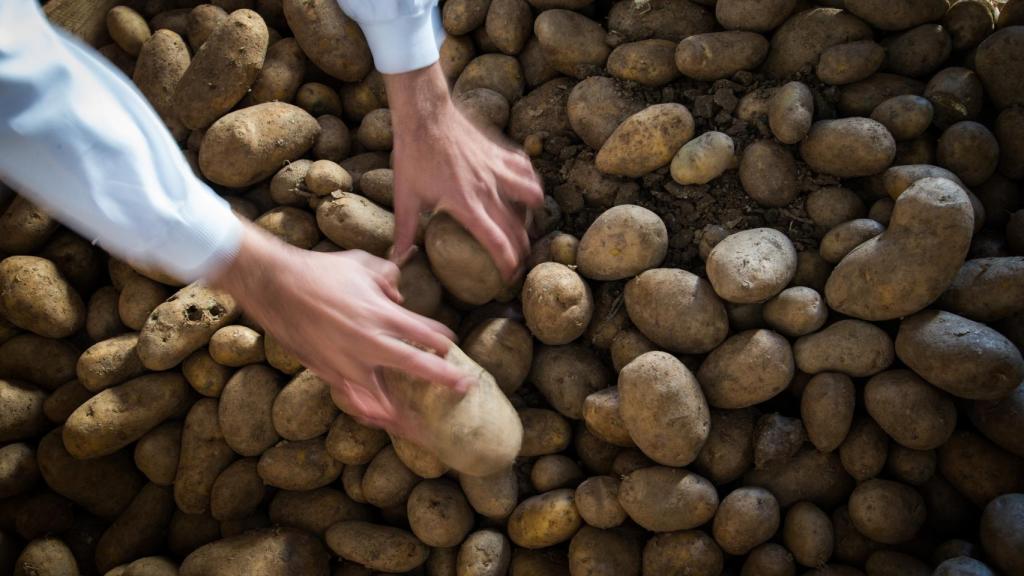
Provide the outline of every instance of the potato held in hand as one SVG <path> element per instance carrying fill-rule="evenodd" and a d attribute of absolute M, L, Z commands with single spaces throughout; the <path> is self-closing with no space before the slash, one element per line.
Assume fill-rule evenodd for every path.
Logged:
<path fill-rule="evenodd" d="M 511 466 L 522 444 L 523 428 L 515 409 L 495 382 L 493 377 L 474 362 L 460 349 L 453 345 L 448 352 L 447 361 L 473 377 L 476 381 L 465 395 L 460 395 L 450 389 L 414 378 L 406 374 L 392 370 L 385 370 L 385 384 L 396 404 L 405 406 L 419 417 L 420 435 L 417 440 L 435 454 L 443 463 L 460 472 L 477 476 L 484 476 L 496 473 Z"/>
<path fill-rule="evenodd" d="M 913 183 L 897 200 L 887 230 L 852 250 L 834 269 L 825 287 L 825 296 L 830 307 L 843 314 L 871 321 L 895 319 L 915 313 L 936 300 L 951 283 L 964 261 L 973 232 L 973 209 L 967 195 L 962 188 L 950 180 L 939 178 L 926 178 Z"/>

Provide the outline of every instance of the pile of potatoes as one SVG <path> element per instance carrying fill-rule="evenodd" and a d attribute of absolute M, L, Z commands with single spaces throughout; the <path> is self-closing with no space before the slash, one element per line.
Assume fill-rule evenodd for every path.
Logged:
<path fill-rule="evenodd" d="M 548 176 L 546 205 L 531 215 L 537 238 L 522 277 L 508 285 L 481 246 L 449 216 L 424 220 L 421 252 L 403 267 L 400 289 L 408 308 L 450 324 L 461 340 L 448 359 L 479 375 L 479 385 L 463 399 L 391 372 L 387 384 L 425 418 L 422 445 L 362 425 L 333 404 L 329 388 L 221 292 L 110 258 L 21 197 L 0 193 L 0 573 L 22 575 L 186 576 L 411 574 L 433 576 L 668 576 L 1024 575 L 1024 1 L 956 0 L 450 0 L 442 3 L 442 66 L 462 112 L 522 145 L 536 161 L 565 167 Z M 140 0 L 107 13 L 110 41 L 100 51 L 132 78 L 166 123 L 195 170 L 245 217 L 290 244 L 322 252 L 353 248 L 385 256 L 393 237 L 392 131 L 386 93 L 361 32 L 331 0 Z M 680 215 L 650 211 L 652 186 L 709 191 L 735 170 L 752 210 L 792 209 L 817 227 L 820 246 L 799 250 L 785 231 L 711 222 L 693 238 L 676 238 L 665 221 Z M 669 267 L 670 249 L 697 244 L 704 266 L 689 270 Z M 563 229 L 566 214 L 597 213 L 584 230 Z M 707 109 L 729 130 L 709 130 Z"/>

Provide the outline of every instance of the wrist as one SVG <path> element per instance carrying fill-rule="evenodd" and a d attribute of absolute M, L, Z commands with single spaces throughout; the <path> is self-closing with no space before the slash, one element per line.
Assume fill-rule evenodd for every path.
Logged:
<path fill-rule="evenodd" d="M 237 252 L 234 257 L 210 277 L 210 284 L 214 287 L 229 293 L 245 308 L 259 294 L 272 289 L 281 273 L 281 269 L 288 261 L 289 246 L 251 223 L 245 222 L 242 227 L 241 236 Z"/>
<path fill-rule="evenodd" d="M 384 76 L 394 133 L 397 138 L 415 134 L 447 124 L 455 110 L 447 82 L 439 63 L 439 61 L 427 67 L 399 74 L 389 74 Z"/>

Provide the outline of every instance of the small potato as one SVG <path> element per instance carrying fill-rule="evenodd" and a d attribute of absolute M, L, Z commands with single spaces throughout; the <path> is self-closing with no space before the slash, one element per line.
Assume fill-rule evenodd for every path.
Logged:
<path fill-rule="evenodd" d="M 780 527 L 780 516 L 778 503 L 772 494 L 763 488 L 745 487 L 732 491 L 722 500 L 714 519 L 713 534 L 716 542 L 726 553 L 736 555 L 745 555 L 754 548 L 770 539 Z"/>
<path fill-rule="evenodd" d="M 1015 346 L 1000 333 L 987 326 L 947 312 L 937 311 L 925 311 L 905 319 L 901 324 L 896 341 L 897 355 L 905 364 L 930 383 L 956 396 L 973 399 L 990 400 L 1007 396 L 1024 378 L 1024 360 Z"/>
<path fill-rule="evenodd" d="M 856 390 L 850 378 L 844 374 L 824 372 L 816 375 L 808 382 L 801 397 L 801 416 L 809 439 L 820 452 L 831 452 L 837 449 L 846 438 L 852 424 L 856 399 Z"/>
<path fill-rule="evenodd" d="M 351 155 L 351 136 L 348 128 L 340 118 L 332 115 L 321 115 L 317 120 L 320 130 L 312 149 L 313 158 L 340 163 Z"/>
<path fill-rule="evenodd" d="M 842 260 L 832 273 L 825 288 L 826 302 L 837 312 L 867 320 L 882 320 L 898 318 L 917 312 L 938 298 L 954 278 L 966 255 L 973 229 L 973 209 L 965 191 L 952 181 L 939 178 L 926 178 L 913 183 L 897 200 L 887 230 L 861 245 Z M 872 278 L 872 282 L 864 283 L 863 278 Z"/>
<path fill-rule="evenodd" d="M 664 222 L 654 212 L 642 207 L 630 205 L 620 205 L 603 212 L 590 226 L 581 238 L 577 256 L 580 273 L 587 278 L 605 281 L 629 278 L 660 264 L 667 253 L 668 237 Z"/>
<path fill-rule="evenodd" d="M 705 184 L 713 180 L 735 165 L 734 144 L 732 138 L 721 132 L 710 131 L 703 134 L 683 145 L 676 154 L 671 163 L 670 169 L 673 180 L 680 184 Z"/>
<path fill-rule="evenodd" d="M 895 155 L 895 141 L 883 124 L 867 118 L 845 118 L 837 120 L 825 120 L 814 123 L 801 146 L 801 155 L 806 163 L 815 171 L 843 178 L 874 175 L 881 172 L 890 165 Z"/>
<path fill-rule="evenodd" d="M 215 519 L 223 521 L 241 519 L 249 516 L 257 510 L 267 494 L 267 487 L 257 473 L 257 460 L 253 458 L 246 458 L 232 463 L 219 475 L 212 488 L 211 495 L 211 514 Z"/>
<path fill-rule="evenodd" d="M 328 239 L 345 249 L 360 249 L 380 257 L 385 256 L 393 241 L 395 221 L 393 214 L 361 196 L 350 192 L 336 191 L 316 209 L 316 221 L 320 229 Z"/>
<path fill-rule="evenodd" d="M 206 349 L 201 349 L 192 353 L 182 364 L 182 372 L 194 390 L 205 396 L 218 398 L 234 371 L 229 368 L 214 361 Z"/>
<path fill-rule="evenodd" d="M 292 103 L 295 97 L 306 71 L 306 63 L 305 56 L 297 41 L 293 38 L 286 38 L 275 42 L 269 46 L 262 69 L 252 85 L 250 95 L 254 104 L 277 101 Z M 201 8 L 197 6 L 193 12 Z"/>
<path fill-rule="evenodd" d="M 763 316 L 766 323 L 775 330 L 789 337 L 798 337 L 815 332 L 823 326 L 828 317 L 828 310 L 821 295 L 812 288 L 801 286 L 795 286 L 784 290 L 774 297 L 766 302 L 763 308 Z"/>
<path fill-rule="evenodd" d="M 402 529 L 360 521 L 344 521 L 336 524 L 328 530 L 325 537 L 327 544 L 333 552 L 345 559 L 362 565 L 372 570 L 393 573 L 402 573 L 415 569 L 427 561 L 429 549 L 412 534 Z"/>
<path fill-rule="evenodd" d="M 696 461 L 696 469 L 717 484 L 727 484 L 740 477 L 745 472 L 753 467 L 753 449 L 752 440 L 755 423 L 758 413 L 754 408 L 736 410 L 712 410 L 711 414 L 709 435 Z"/>
<path fill-rule="evenodd" d="M 814 97 L 809 88 L 803 83 L 794 81 L 786 84 L 776 89 L 770 99 L 768 105 L 768 111 L 769 125 L 776 138 L 783 144 L 796 144 L 805 138 L 810 130 L 813 121 L 814 111 Z"/>
<path fill-rule="evenodd" d="M 642 104 L 619 89 L 614 79 L 600 76 L 592 76 L 574 85 L 570 93 L 567 103 L 567 113 L 572 130 L 591 148 L 598 150 L 619 125 L 626 118 L 641 110 Z"/>
<path fill-rule="evenodd" d="M 33 437 L 45 431 L 47 427 L 47 419 L 44 412 L 44 402 L 46 398 L 46 393 L 30 385 L 13 380 L 0 379 L 0 403 L 4 408 L 0 421 L 0 441 L 10 441 Z"/>
<path fill-rule="evenodd" d="M 570 489 L 558 489 L 525 499 L 518 505 L 509 518 L 507 527 L 508 535 L 511 541 L 520 547 L 532 549 L 545 548 L 569 540 L 579 529 L 582 522 L 574 502 L 574 491 Z"/>
<path fill-rule="evenodd" d="M 605 41 L 605 31 L 601 25 L 578 13 L 568 10 L 556 9 L 541 12 L 534 22 L 534 30 L 546 60 L 555 69 L 564 74 L 582 79 L 588 76 L 594 70 L 603 66 L 608 58 L 610 50 Z"/>
<path fill-rule="evenodd" d="M 568 446 L 572 438 L 572 433 L 568 421 L 557 412 L 544 409 L 528 408 L 518 412 L 524 428 L 523 444 L 519 453 L 520 457 L 538 456 L 560 452 Z"/>
<path fill-rule="evenodd" d="M 310 193 L 306 184 L 305 179 L 313 162 L 306 159 L 297 159 L 288 163 L 274 174 L 270 182 L 270 196 L 276 204 L 296 206 L 300 206 L 307 202 Z"/>
<path fill-rule="evenodd" d="M 958 122 L 978 119 L 984 104 L 984 90 L 981 80 L 976 72 L 969 68 L 953 66 L 942 69 L 931 78 L 925 87 L 923 96 L 930 101 L 934 109 L 933 118 L 935 126 L 944 130 Z"/>
<path fill-rule="evenodd" d="M 345 82 L 356 82 L 364 78 L 372 68 L 372 59 L 365 38 L 355 21 L 348 18 L 337 4 L 329 1 L 321 1 L 305 2 L 297 0 L 284 0 L 282 4 L 284 15 L 291 30 L 306 56 L 320 69 L 332 76 Z"/>
<path fill-rule="evenodd" d="M 860 40 L 869 40 L 872 36 L 871 28 L 861 20 L 842 10 L 831 8 L 816 8 L 798 13 L 787 19 L 773 34 L 771 46 L 763 68 L 772 78 L 785 78 L 796 74 L 806 67 L 814 67 L 823 51 L 833 46 Z M 761 10 L 759 6 L 750 10 Z"/>
<path fill-rule="evenodd" d="M 426 545 L 434 547 L 453 547 L 461 543 L 473 528 L 474 521 L 473 512 L 465 497 L 456 484 L 448 480 L 438 479 L 421 481 L 409 494 L 407 508 L 410 528 L 415 536 Z"/>
<path fill-rule="evenodd" d="M 399 505 L 405 502 L 413 488 L 418 484 L 420 478 L 407 467 L 398 456 L 393 446 L 386 446 L 378 452 L 368 466 L 362 480 L 362 486 L 363 496 L 369 504 L 382 508 Z"/>
<path fill-rule="evenodd" d="M 592 393 L 586 399 L 583 406 L 583 417 L 588 430 L 602 440 L 618 446 L 631 447 L 635 445 L 631 437 L 621 414 L 621 404 L 618 386 L 612 386 Z"/>
<path fill-rule="evenodd" d="M 139 439 L 134 448 L 134 460 L 137 467 L 153 484 L 167 486 L 173 485 L 179 464 L 179 456 L 181 447 L 182 425 L 181 421 L 168 421 L 149 431 Z"/>
<path fill-rule="evenodd" d="M 356 138 L 365 149 L 373 151 L 386 151 L 391 149 L 393 140 L 390 109 L 382 108 L 370 112 L 364 116 L 356 134 Z"/>
<path fill-rule="evenodd" d="M 796 198 L 798 190 L 796 163 L 789 151 L 771 140 L 759 140 L 749 145 L 743 152 L 739 166 L 739 174 L 741 183 L 748 196 L 760 205 L 772 207 L 780 207 L 789 204 Z"/>
<path fill-rule="evenodd" d="M 11 256 L 0 261 L 0 314 L 16 326 L 48 338 L 66 338 L 82 328 L 85 322 L 85 306 L 80 296 L 51 261 L 33 256 Z"/>
<path fill-rule="evenodd" d="M 975 427 L 987 437 L 1002 448 L 1019 456 L 1024 457 L 1024 406 L 1024 387 L 1018 386 L 1008 396 L 996 401 L 974 401 L 970 414 L 970 418 Z"/>
<path fill-rule="evenodd" d="M 852 42 L 835 45 L 823 51 L 816 65 L 815 70 L 818 79 L 829 85 L 844 85 L 860 81 L 869 77 L 879 69 L 885 61 L 886 53 L 884 48 L 871 40 L 861 40 Z"/>
<path fill-rule="evenodd" d="M 0 496 L 7 498 L 24 493 L 34 486 L 39 479 L 39 473 L 35 449 L 24 443 L 13 443 L 0 448 Z"/>
<path fill-rule="evenodd" d="M 216 183 L 227 187 L 238 188 L 249 186 L 269 177 L 275 173 L 287 162 L 300 158 L 313 146 L 320 131 L 320 127 L 315 118 L 297 106 L 282 102 L 267 102 L 234 111 L 220 117 L 206 130 L 199 152 L 199 163 L 203 176 Z"/>
<path fill-rule="evenodd" d="M 180 412 L 189 398 L 189 387 L 182 375 L 175 373 L 165 373 L 141 376 L 119 385 L 102 391 L 88 400 L 70 415 L 64 427 L 62 437 L 66 448 L 74 457 L 82 459 L 94 458 L 112 454 L 136 440 L 168 418 Z"/>
<path fill-rule="evenodd" d="M 882 472 L 887 456 L 889 440 L 883 430 L 871 418 L 863 418 L 854 424 L 840 448 L 839 453 L 844 469 L 858 481 L 863 481 L 876 476 Z"/>
<path fill-rule="evenodd" d="M 93 515 L 108 519 L 112 519 L 121 513 L 130 503 L 144 483 L 143 478 L 134 467 L 130 455 L 123 451 L 108 456 L 87 460 L 75 459 L 64 447 L 61 437 L 62 431 L 59 427 L 45 435 L 39 442 L 36 456 L 42 478 L 50 489 L 74 502 Z"/>
<path fill-rule="evenodd" d="M 667 40 L 650 39 L 637 42 L 622 44 L 615 48 L 608 57 L 606 66 L 609 73 L 616 78 L 636 82 L 645 86 L 656 87 L 665 85 L 679 77 L 680 72 L 675 63 L 676 43 Z"/>
<path fill-rule="evenodd" d="M 867 218 L 860 218 L 843 223 L 833 228 L 822 237 L 819 248 L 819 252 L 825 261 L 836 265 L 848 254 L 865 242 L 885 232 L 885 226 L 875 220 Z"/>
<path fill-rule="evenodd" d="M 138 56 L 143 45 L 152 35 L 149 27 L 142 15 L 126 6 L 114 6 L 106 15 L 106 24 L 111 37 L 119 47 L 132 56 Z"/>
<path fill-rule="evenodd" d="M 847 319 L 839 321 L 820 331 L 800 338 L 793 344 L 793 352 L 797 368 L 801 371 L 810 374 L 829 371 L 839 372 L 856 377 L 864 377 L 880 372 L 889 366 L 895 358 L 895 354 L 891 338 L 879 328 L 867 322 Z"/>
<path fill-rule="evenodd" d="M 511 544 L 508 539 L 503 533 L 493 530 L 478 530 L 468 536 L 459 548 L 454 572 L 434 572 L 439 574 L 446 573 L 453 573 L 463 576 L 501 576 L 507 574 L 511 560 L 512 554 Z M 428 573 L 432 573 L 430 569 L 430 561 L 428 561 Z"/>
<path fill-rule="evenodd" d="M 869 538 L 887 544 L 897 544 L 912 539 L 924 523 L 926 512 L 923 498 L 912 488 L 900 483 L 886 480 L 872 479 L 861 484 L 851 494 L 849 508 L 851 518 L 857 530 Z"/>
<path fill-rule="evenodd" d="M 212 335 L 209 345 L 209 353 L 212 359 L 222 365 L 230 367 L 239 367 L 265 361 L 264 343 L 263 335 L 249 327 L 238 325 L 231 325 L 219 329 Z"/>
<path fill-rule="evenodd" d="M 669 354 L 662 352 L 650 352 L 639 357 L 623 368 L 619 375 L 620 413 L 630 436 L 644 453 L 658 463 L 669 466 L 685 466 L 695 460 L 709 434 L 710 418 L 706 400 L 700 390 L 701 385 L 685 365 Z"/>
<path fill-rule="evenodd" d="M 892 444 L 889 448 L 886 464 L 886 472 L 895 479 L 902 482 L 916 486 L 922 485 L 929 481 L 935 474 L 937 466 L 937 456 L 935 450 L 917 450 L 906 448 L 899 444 Z"/>
<path fill-rule="evenodd" d="M 611 375 L 608 370 L 590 349 L 577 345 L 542 347 L 536 353 L 529 379 L 553 408 L 568 418 L 579 419 L 583 417 L 585 400 L 593 392 L 607 388 L 611 383 Z"/>
<path fill-rule="evenodd" d="M 787 236 L 773 229 L 761 228 L 742 231 L 731 235 L 715 246 L 708 257 L 707 266 L 708 277 L 717 294 L 727 301 L 737 303 L 756 303 L 765 301 L 780 292 L 792 279 L 796 269 L 796 250 Z"/>
<path fill-rule="evenodd" d="M 490 519 L 500 520 L 508 517 L 517 505 L 519 492 L 519 481 L 514 469 L 510 468 L 489 476 L 479 477 L 462 474 L 458 475 L 460 486 L 468 502 L 475 512 Z"/>
<path fill-rule="evenodd" d="M 619 502 L 630 518 L 645 529 L 656 532 L 668 532 L 693 528 L 711 520 L 717 510 L 719 502 L 715 488 L 707 479 L 683 469 L 654 466 L 635 470 L 623 479 L 619 489 Z"/>
<path fill-rule="evenodd" d="M 773 543 L 768 543 L 753 549 L 744 561 L 740 576 L 783 576 L 795 574 L 794 557 L 783 545 Z"/>
<path fill-rule="evenodd" d="M 510 106 L 508 101 L 500 94 L 488 88 L 477 88 L 459 93 L 454 99 L 457 108 L 473 123 L 478 126 L 490 126 L 503 131 L 508 124 L 510 115 Z"/>
<path fill-rule="evenodd" d="M 793 352 L 785 338 L 769 330 L 751 330 L 734 335 L 709 354 L 701 365 L 697 376 L 709 404 L 717 408 L 735 409 L 755 405 L 775 396 L 787 387 L 794 374 Z"/>
<path fill-rule="evenodd" d="M 995 172 L 999 159 L 999 145 L 994 135 L 982 124 L 971 121 L 964 121 L 954 124 L 946 129 L 938 140 L 937 155 L 938 163 L 952 171 L 968 186 L 976 186 L 982 184 Z"/>
<path fill-rule="evenodd" d="M 176 116 L 173 97 L 177 85 L 189 66 L 190 56 L 186 44 L 178 34 L 169 30 L 158 30 L 141 45 L 132 79 L 159 114 L 173 134 L 185 134 L 187 130 Z"/>
<path fill-rule="evenodd" d="M 228 15 L 224 8 L 213 4 L 200 4 L 191 10 L 188 17 L 187 32 L 188 40 L 193 52 L 197 52 L 217 27 L 227 20 Z"/>
<path fill-rule="evenodd" d="M 22 196 L 15 196 L 13 200 L 0 215 L 0 251 L 12 254 L 24 254 L 36 252 L 59 227 L 59 222 L 47 214 Z"/>
<path fill-rule="evenodd" d="M 731 77 L 737 72 L 744 70 L 753 70 L 763 61 L 768 53 L 769 43 L 761 34 L 745 31 L 725 31 L 692 35 L 685 38 L 678 45 L 675 52 L 675 64 L 683 75 L 697 80 L 712 81 Z"/>
<path fill-rule="evenodd" d="M 568 554 L 570 574 L 613 574 L 625 576 L 640 576 L 641 552 L 639 541 L 630 534 L 622 531 L 598 529 L 590 526 L 583 526 L 570 541 Z"/>
<path fill-rule="evenodd" d="M 707 281 L 689 272 L 677 269 L 657 268 L 642 273 L 627 284 L 625 292 L 625 305 L 630 319 L 644 335 L 668 351 L 697 354 L 709 352 L 724 340 L 728 331 L 728 319 L 724 305 Z"/>
<path fill-rule="evenodd" d="M 525 87 L 522 68 L 515 58 L 502 54 L 484 54 L 475 58 L 468 63 L 453 86 L 453 95 L 457 96 L 464 92 L 478 88 L 487 88 L 499 93 L 510 103 L 518 100 L 523 94 Z"/>
<path fill-rule="evenodd" d="M 303 531 L 287 528 L 274 528 L 253 531 L 210 543 L 189 554 L 182 563 L 179 572 L 181 576 L 227 576 L 233 573 L 242 574 L 265 574 L 269 576 L 283 576 L 287 574 L 308 574 L 312 576 L 326 576 L 329 571 L 329 555 L 320 540 Z M 231 563 L 225 566 L 224 558 L 231 558 Z"/>
<path fill-rule="evenodd" d="M 912 372 L 905 370 L 896 370 L 880 373 L 871 378 L 864 391 L 864 401 L 868 412 L 887 434 L 905 447 L 920 450 L 934 449 L 944 444 L 954 430 L 956 423 L 956 409 L 951 397 L 932 387 Z"/>
<path fill-rule="evenodd" d="M 722 574 L 724 562 L 722 551 L 711 537 L 701 530 L 687 530 L 677 532 L 657 534 L 648 540 L 643 551 L 643 575 L 648 576 L 659 574 L 677 574 L 689 572 L 695 574 Z"/>
<path fill-rule="evenodd" d="M 620 176 L 640 177 L 670 163 L 677 152 L 694 134 L 694 121 L 688 109 L 679 103 L 655 104 L 626 118 L 607 139 L 601 147 L 595 159 L 597 168 L 603 173 Z"/>
<path fill-rule="evenodd" d="M 307 82 L 298 88 L 295 98 L 295 105 L 304 110 L 314 117 L 325 115 L 341 116 L 343 110 L 340 96 L 330 87 L 324 84 L 316 82 Z"/>
<path fill-rule="evenodd" d="M 812 503 L 804 501 L 793 505 L 786 514 L 783 529 L 783 540 L 786 547 L 791 551 L 796 562 L 805 566 L 814 567 L 822 565 L 832 556 L 833 548 L 833 529 L 831 521 L 825 513 Z"/>
<path fill-rule="evenodd" d="M 213 29 L 205 43 L 196 53 L 190 65 L 178 82 L 173 95 L 173 105 L 179 120 L 189 129 L 196 130 L 208 127 L 231 110 L 245 95 L 259 74 L 263 65 L 269 42 L 268 30 L 262 18 L 251 10 L 243 9 L 231 13 L 223 24 Z M 257 178 L 234 186 L 245 186 L 262 178 Z"/>
<path fill-rule="evenodd" d="M 380 450 L 389 443 L 388 435 L 381 430 L 364 426 L 348 415 L 340 411 L 332 424 L 325 440 L 326 448 L 331 457 L 349 466 L 368 464 Z"/>
<path fill-rule="evenodd" d="M 171 294 L 166 286 L 142 276 L 135 276 L 126 282 L 121 290 L 118 302 L 118 313 L 123 324 L 133 330 L 140 330 L 154 309 L 166 300 Z"/>
<path fill-rule="evenodd" d="M 442 213 L 433 217 L 427 226 L 424 244 L 432 269 L 445 288 L 460 300 L 468 304 L 481 305 L 495 298 L 504 286 L 501 275 L 487 251 L 460 225 L 452 218 Z"/>
<path fill-rule="evenodd" d="M 265 483 L 271 486 L 286 490 L 311 490 L 325 486 L 337 480 L 341 473 L 343 465 L 331 457 L 326 450 L 322 438 L 297 442 L 281 442 L 265 451 L 259 458 L 258 473 Z"/>
<path fill-rule="evenodd" d="M 934 108 L 931 102 L 925 97 L 908 94 L 893 97 L 878 105 L 871 114 L 871 119 L 876 120 L 888 129 L 896 141 L 912 140 L 922 135 L 932 123 Z"/>
<path fill-rule="evenodd" d="M 78 358 L 76 373 L 79 383 L 90 392 L 97 392 L 122 383 L 127 380 L 143 374 L 145 369 L 137 354 L 138 333 L 128 333 L 99 342 L 90 347 Z"/>
<path fill-rule="evenodd" d="M 598 528 L 607 529 L 621 525 L 625 520 L 627 516 L 618 499 L 620 481 L 616 478 L 609 476 L 594 476 L 580 483 L 575 492 L 575 503 L 581 517 L 588 525 Z"/>
<path fill-rule="evenodd" d="M 589 286 L 575 271 L 564 265 L 548 261 L 539 265 L 529 272 L 524 283 L 521 299 L 526 324 L 537 339 L 548 345 L 568 344 L 581 336 L 590 322 L 594 306 Z"/>
<path fill-rule="evenodd" d="M 944 28 L 938 24 L 924 24 L 888 38 L 884 41 L 887 55 L 887 69 L 894 73 L 911 77 L 924 77 L 935 71 L 950 55 L 952 48 L 952 40 Z"/>
<path fill-rule="evenodd" d="M 10 557 L 8 561 L 13 560 L 13 576 L 57 576 L 79 574 L 79 569 L 71 549 L 61 539 L 54 537 L 47 537 L 31 541 L 21 550 L 16 559 Z"/>
<path fill-rule="evenodd" d="M 339 412 L 331 399 L 329 385 L 310 371 L 303 370 L 281 389 L 274 399 L 271 414 L 274 429 L 282 438 L 293 441 L 308 440 L 327 433 Z"/>
<path fill-rule="evenodd" d="M 609 349 L 612 358 L 613 366 L 617 372 L 627 365 L 633 360 L 644 353 L 656 350 L 656 345 L 634 328 L 627 328 L 618 332 L 613 340 Z"/>
<path fill-rule="evenodd" d="M 258 456 L 277 442 L 279 437 L 274 427 L 272 417 L 272 407 L 280 389 L 280 378 L 277 372 L 261 364 L 247 366 L 237 371 L 226 384 L 221 394 L 218 407 L 219 423 L 226 443 L 237 453 L 243 456 Z"/>
<path fill-rule="evenodd" d="M 235 458 L 235 454 L 224 440 L 218 420 L 217 401 L 213 399 L 201 399 L 194 404 L 186 417 L 181 436 L 181 448 L 177 472 L 174 482 L 175 500 L 179 509 L 186 514 L 202 514 L 208 511 L 212 487 L 218 476 Z"/>

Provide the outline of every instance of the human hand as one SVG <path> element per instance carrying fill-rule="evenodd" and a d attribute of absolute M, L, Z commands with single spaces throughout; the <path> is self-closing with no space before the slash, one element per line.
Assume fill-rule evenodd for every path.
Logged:
<path fill-rule="evenodd" d="M 525 154 L 486 135 L 455 108 L 439 64 L 403 74 L 385 76 L 394 136 L 393 164 L 395 177 L 394 203 L 396 222 L 393 254 L 401 262 L 413 247 L 420 215 L 425 210 L 442 210 L 461 223 L 488 251 L 506 279 L 511 281 L 529 251 L 529 239 L 526 231 L 522 209 L 514 204 L 536 207 L 543 203 L 543 191 L 529 159 Z"/>
<path fill-rule="evenodd" d="M 399 269 L 395 264 L 358 250 L 333 253 L 319 253 L 293 248 L 251 225 L 245 224 L 239 255 L 213 279 L 214 285 L 230 293 L 253 319 L 276 337 L 305 366 L 331 385 L 333 397 L 342 409 L 363 422 L 404 435 L 412 435 L 410 416 L 391 400 L 381 382 L 378 367 L 392 367 L 458 391 L 465 391 L 473 380 L 443 359 L 454 335 L 442 324 L 402 308 L 398 289 Z"/>

